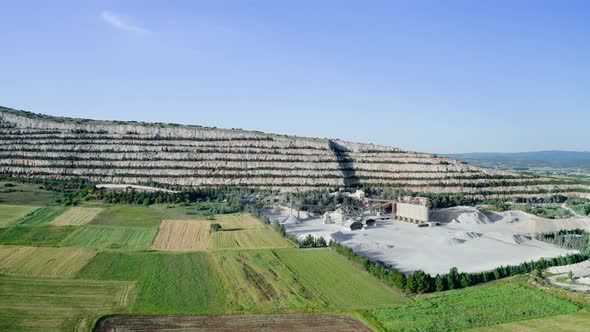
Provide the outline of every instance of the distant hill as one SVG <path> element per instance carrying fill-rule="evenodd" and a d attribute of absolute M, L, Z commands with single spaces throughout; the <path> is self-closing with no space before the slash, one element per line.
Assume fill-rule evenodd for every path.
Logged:
<path fill-rule="evenodd" d="M 538 151 L 534 152 L 502 153 L 475 153 L 447 154 L 446 156 L 451 158 L 486 167 L 493 167 L 513 169 L 524 168 L 544 167 L 557 168 L 583 168 L 590 169 L 590 152 L 560 151 Z"/>

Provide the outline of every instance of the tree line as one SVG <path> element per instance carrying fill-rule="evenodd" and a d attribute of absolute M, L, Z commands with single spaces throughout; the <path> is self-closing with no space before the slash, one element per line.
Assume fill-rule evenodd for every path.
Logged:
<path fill-rule="evenodd" d="M 330 241 L 329 246 L 350 260 L 362 266 L 367 271 L 373 275 L 391 285 L 410 293 L 424 293 L 437 292 L 468 287 L 524 273 L 529 273 L 535 270 L 543 270 L 549 267 L 565 265 L 577 263 L 588 259 L 588 256 L 584 254 L 575 254 L 547 259 L 542 258 L 536 261 L 524 262 L 518 265 L 511 265 L 501 266 L 489 271 L 474 273 L 459 272 L 456 267 L 451 268 L 448 274 L 442 275 L 438 274 L 434 277 L 420 270 L 414 272 L 406 276 L 405 274 L 393 268 L 386 267 L 383 263 L 371 261 L 356 254 L 353 250 L 334 241 Z"/>

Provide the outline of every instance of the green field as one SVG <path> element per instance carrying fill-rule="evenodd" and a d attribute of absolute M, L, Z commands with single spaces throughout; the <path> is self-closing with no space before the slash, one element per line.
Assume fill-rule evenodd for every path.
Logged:
<path fill-rule="evenodd" d="M 134 289 L 133 283 L 106 281 L 72 280 L 28 278 L 0 276 L 0 330 L 5 331 L 60 331 L 73 330 L 77 327 L 80 331 L 88 331 L 96 319 L 103 315 L 119 312 L 124 313 L 128 311 L 127 307 L 133 303 Z"/>
<path fill-rule="evenodd" d="M 61 241 L 77 229 L 75 226 L 65 226 L 59 227 L 47 225 L 37 226 L 29 226 L 16 225 L 6 228 L 0 228 L 0 244 L 17 245 L 49 246 L 60 246 Z"/>
<path fill-rule="evenodd" d="M 320 307 L 321 301 L 318 295 L 314 292 L 305 288 L 298 279 L 276 256 L 271 250 L 249 250 L 247 251 L 218 251 L 212 254 L 218 272 L 222 279 L 228 303 L 232 311 L 257 313 L 299 310 L 309 310 Z"/>
<path fill-rule="evenodd" d="M 281 237 L 275 232 L 269 229 L 262 229 L 248 229 L 225 231 L 219 231 L 212 234 L 212 247 L 215 249 L 251 249 L 274 248 L 286 248 L 294 246 L 285 239 Z"/>
<path fill-rule="evenodd" d="M 157 228 L 139 227 L 122 227 L 104 226 L 86 225 L 80 227 L 61 242 L 61 246 L 78 247 L 101 249 L 139 250 L 148 250 L 157 231 Z"/>
<path fill-rule="evenodd" d="M 0 274 L 23 276 L 41 277 L 64 278 L 72 277 L 76 273 L 92 259 L 97 254 L 94 250 L 71 248 L 28 247 L 12 246 L 0 246 Z"/>
<path fill-rule="evenodd" d="M 90 224 L 95 225 L 118 226 L 143 227 L 158 227 L 161 220 L 167 218 L 166 211 L 160 208 L 154 207 L 144 207 L 126 206 L 111 206 L 103 211 L 94 218 Z M 175 209 L 170 209 L 171 213 Z"/>
<path fill-rule="evenodd" d="M 27 216 L 20 220 L 19 224 L 32 226 L 39 225 L 48 224 L 56 218 L 66 212 L 68 209 L 67 207 L 54 206 L 50 207 L 44 207 L 37 210 L 28 214 Z"/>
<path fill-rule="evenodd" d="M 6 204 L 21 205 L 19 204 L 43 206 L 48 205 L 56 205 L 56 199 L 59 195 L 59 193 L 42 189 L 40 189 L 38 185 L 17 183 L 15 182 L 10 182 L 11 187 L 5 187 L 6 182 L 0 182 L 0 204 Z"/>
<path fill-rule="evenodd" d="M 581 311 L 576 313 L 565 315 L 558 315 L 545 318 L 528 320 L 504 324 L 470 330 L 474 332 L 547 332 L 563 331 L 574 332 L 585 332 L 589 330 L 590 326 L 590 313 L 587 311 Z"/>
<path fill-rule="evenodd" d="M 417 299 L 418 304 L 413 306 L 372 310 L 367 313 L 368 317 L 372 317 L 388 331 L 438 331 L 459 330 L 492 325 L 528 319 L 575 312 L 579 310 L 577 306 L 565 300 L 554 297 L 531 287 L 515 281 L 503 281 L 482 286 L 446 292 L 442 294 Z"/>
<path fill-rule="evenodd" d="M 278 249 L 274 251 L 282 262 L 292 271 L 306 288 L 314 292 L 330 307 L 351 310 L 373 308 L 394 307 L 412 304 L 411 299 L 387 286 L 366 272 L 353 265 L 345 258 L 328 249 Z"/>
<path fill-rule="evenodd" d="M 202 314 L 223 313 L 225 301 L 221 280 L 210 260 L 206 252 L 183 254 L 150 252 L 146 253 L 129 253 L 101 252 L 76 276 L 80 279 L 137 281 L 138 296 L 132 312 L 144 314 Z"/>
<path fill-rule="evenodd" d="M 40 208 L 36 206 L 20 205 L 8 205 L 2 204 L 0 207 L 0 227 L 3 227 L 21 219 L 21 218 L 34 211 Z"/>

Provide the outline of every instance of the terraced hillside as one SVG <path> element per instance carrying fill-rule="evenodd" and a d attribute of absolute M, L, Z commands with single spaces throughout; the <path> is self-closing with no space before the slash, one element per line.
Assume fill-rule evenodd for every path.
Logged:
<path fill-rule="evenodd" d="M 221 129 L 171 124 L 99 121 L 52 117 L 0 107 L 0 173 L 26 177 L 55 178 L 60 179 L 85 178 L 95 183 L 153 184 L 167 187 L 231 185 L 279 189 L 288 191 L 327 188 L 357 187 L 361 185 L 388 186 L 402 188 L 416 192 L 447 193 L 463 192 L 474 196 L 485 195 L 489 197 L 508 195 L 543 195 L 556 192 L 571 193 L 585 193 L 590 191 L 590 186 L 553 179 L 539 178 L 498 170 L 482 168 L 442 157 L 384 146 L 346 142 L 335 140 L 287 136 L 250 131 Z"/>

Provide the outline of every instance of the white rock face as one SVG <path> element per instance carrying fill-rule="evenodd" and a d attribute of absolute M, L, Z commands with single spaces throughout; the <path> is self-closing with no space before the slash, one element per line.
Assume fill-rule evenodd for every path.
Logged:
<path fill-rule="evenodd" d="M 249 186 L 294 191 L 322 188 L 352 187 L 359 185 L 390 186 L 417 192 L 452 193 L 493 196 L 525 195 L 538 191 L 576 193 L 585 191 L 588 186 L 556 182 L 550 179 L 541 179 L 500 170 L 486 169 L 441 157 L 385 146 L 324 139 L 287 136 L 250 131 L 221 129 L 169 124 L 101 121 L 59 118 L 0 108 L 0 172 L 19 176 L 62 179 L 83 178 L 100 183 L 139 184 L 154 183 L 166 186 L 217 186 L 224 185 Z"/>

